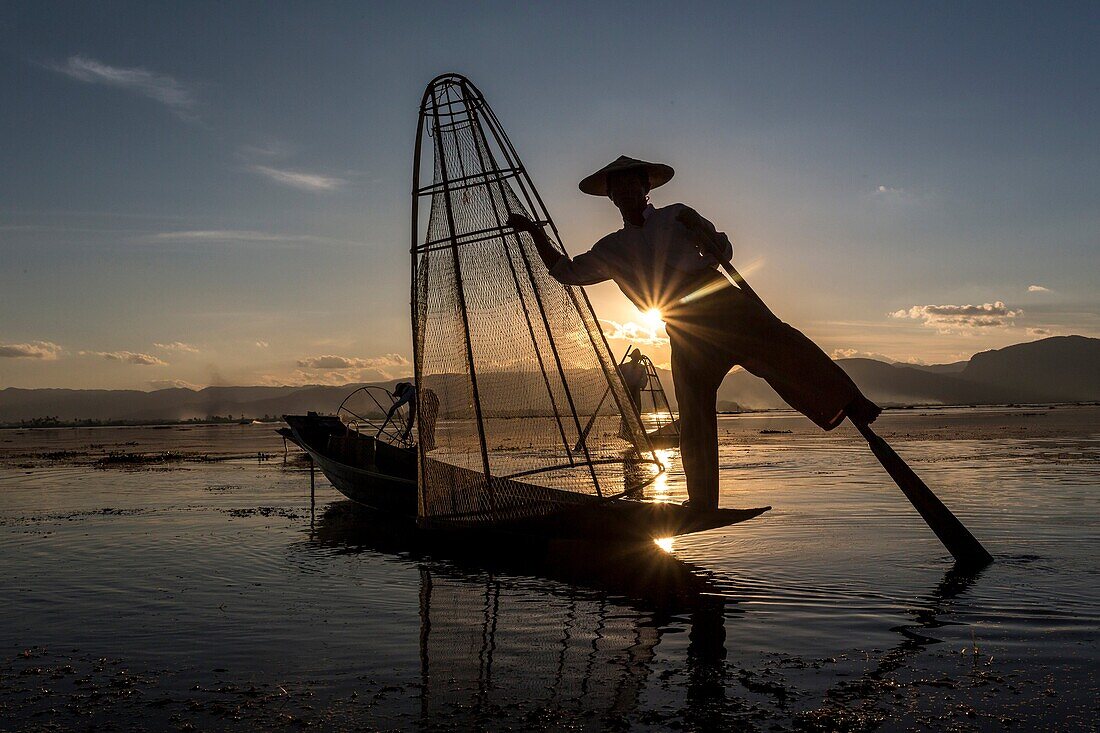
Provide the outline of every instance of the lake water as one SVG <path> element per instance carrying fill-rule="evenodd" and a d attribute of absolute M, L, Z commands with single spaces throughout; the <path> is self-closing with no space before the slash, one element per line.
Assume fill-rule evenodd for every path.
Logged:
<path fill-rule="evenodd" d="M 0 430 L 0 730 L 56 730 L 108 725 L 118 730 L 296 728 L 380 729 L 923 730 L 1096 730 L 1100 629 L 1100 407 L 888 411 L 876 426 L 998 559 L 974 577 L 953 573 L 949 557 L 853 431 L 819 432 L 805 420 L 781 413 L 720 418 L 723 506 L 774 506 L 766 515 L 730 528 L 676 539 L 669 554 L 657 547 L 620 552 L 574 543 L 523 554 L 500 548 L 439 546 L 354 508 L 319 476 L 311 508 L 308 465 L 288 455 L 272 426 Z M 141 465 L 97 463 L 108 452 L 176 452 L 185 459 Z M 687 497 L 675 451 L 658 489 L 674 499 Z"/>

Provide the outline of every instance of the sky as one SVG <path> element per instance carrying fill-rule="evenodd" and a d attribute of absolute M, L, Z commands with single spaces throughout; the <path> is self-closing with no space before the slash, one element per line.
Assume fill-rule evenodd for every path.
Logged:
<path fill-rule="evenodd" d="M 672 164 L 677 176 L 650 196 L 656 205 L 685 202 L 713 221 L 735 244 L 735 264 L 780 317 L 801 329 L 835 357 L 868 355 L 901 362 L 949 363 L 983 350 L 1060 334 L 1100 335 L 1100 147 L 1096 121 L 1100 108 L 1100 6 L 1095 3 L 362 3 L 58 3 L 39 1 L 0 4 L 0 376 L 0 387 L 157 388 L 168 386 L 343 383 L 403 376 L 411 372 L 408 269 L 410 176 L 417 109 L 425 85 L 440 72 L 463 72 L 482 90 L 505 127 L 574 255 L 622 224 L 612 204 L 577 191 L 580 178 L 622 154 Z M 615 352 L 639 342 L 662 364 L 669 359 L 663 331 L 642 318 L 612 283 L 588 288 Z"/>

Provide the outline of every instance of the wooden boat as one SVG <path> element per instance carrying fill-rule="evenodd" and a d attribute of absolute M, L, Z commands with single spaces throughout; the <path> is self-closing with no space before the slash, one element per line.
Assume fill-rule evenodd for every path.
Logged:
<path fill-rule="evenodd" d="M 647 437 L 651 446 L 656 449 L 667 449 L 679 447 L 680 435 L 680 419 L 676 417 L 673 421 L 647 433 Z"/>
<path fill-rule="evenodd" d="M 311 412 L 305 415 L 283 415 L 288 427 L 279 429 L 278 433 L 300 447 L 340 493 L 359 504 L 378 510 L 415 517 L 417 510 L 416 449 L 398 447 L 352 429 L 337 417 Z"/>
<path fill-rule="evenodd" d="M 340 493 L 360 505 L 412 519 L 417 517 L 416 449 L 399 447 L 358 432 L 334 416 L 311 412 L 305 415 L 284 415 L 288 426 L 277 431 L 306 452 L 328 480 Z M 573 494 L 568 503 L 555 503 L 553 509 L 546 512 L 532 511 L 529 494 L 525 499 L 529 516 L 495 522 L 491 527 L 472 525 L 467 528 L 452 527 L 452 531 L 488 531 L 519 536 L 623 542 L 646 541 L 708 530 L 746 521 L 767 511 L 770 507 L 697 511 L 678 504 L 620 498 L 612 500 Z M 508 483 L 503 481 L 498 490 L 505 491 Z"/>

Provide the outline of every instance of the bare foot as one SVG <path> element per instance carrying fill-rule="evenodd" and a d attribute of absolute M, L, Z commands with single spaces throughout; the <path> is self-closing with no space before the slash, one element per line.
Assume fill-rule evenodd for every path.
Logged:
<path fill-rule="evenodd" d="M 851 421 L 858 425 L 869 425 L 875 421 L 883 409 L 862 395 L 860 395 L 849 403 L 845 411 Z"/>

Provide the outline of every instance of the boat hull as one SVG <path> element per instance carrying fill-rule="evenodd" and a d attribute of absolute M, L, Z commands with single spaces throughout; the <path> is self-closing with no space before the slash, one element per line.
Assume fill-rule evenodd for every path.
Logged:
<path fill-rule="evenodd" d="M 307 452 L 316 465 L 335 488 L 350 500 L 372 508 L 414 517 L 417 511 L 417 490 L 415 481 L 368 470 L 341 463 L 307 447 Z"/>
<path fill-rule="evenodd" d="M 491 512 L 465 522 L 444 519 L 418 518 L 416 451 L 379 442 L 369 451 L 370 465 L 354 465 L 334 447 L 350 437 L 347 428 L 336 417 L 311 415 L 283 416 L 289 427 L 278 432 L 304 450 L 333 486 L 347 498 L 361 505 L 417 521 L 418 526 L 443 534 L 498 534 L 533 540 L 576 540 L 614 542 L 644 542 L 714 529 L 746 521 L 768 511 L 770 507 L 700 511 L 682 505 L 622 498 L 605 500 L 546 489 L 538 489 L 547 494 L 545 503 L 553 506 L 524 517 L 498 518 Z M 508 489 L 508 480 L 500 480 L 499 487 L 504 497 Z M 527 493 L 536 487 L 525 486 L 522 490 Z"/>
<path fill-rule="evenodd" d="M 335 489 L 352 501 L 377 510 L 415 517 L 417 509 L 416 461 L 415 450 L 399 448 L 380 442 L 374 446 L 374 463 L 370 466 L 354 465 L 348 460 L 341 460 L 331 448 L 333 438 L 346 439 L 347 429 L 337 418 L 311 414 L 283 416 L 289 427 L 278 431 L 306 452 Z"/>
<path fill-rule="evenodd" d="M 724 527 L 746 521 L 766 512 L 770 507 L 743 509 L 720 509 L 712 511 L 696 511 L 678 504 L 639 501 L 623 499 L 564 509 L 548 514 L 523 519 L 480 522 L 476 524 L 464 525 L 441 521 L 422 522 L 426 527 L 450 531 L 488 530 L 517 537 L 614 542 L 618 543 L 646 542 Z"/>

